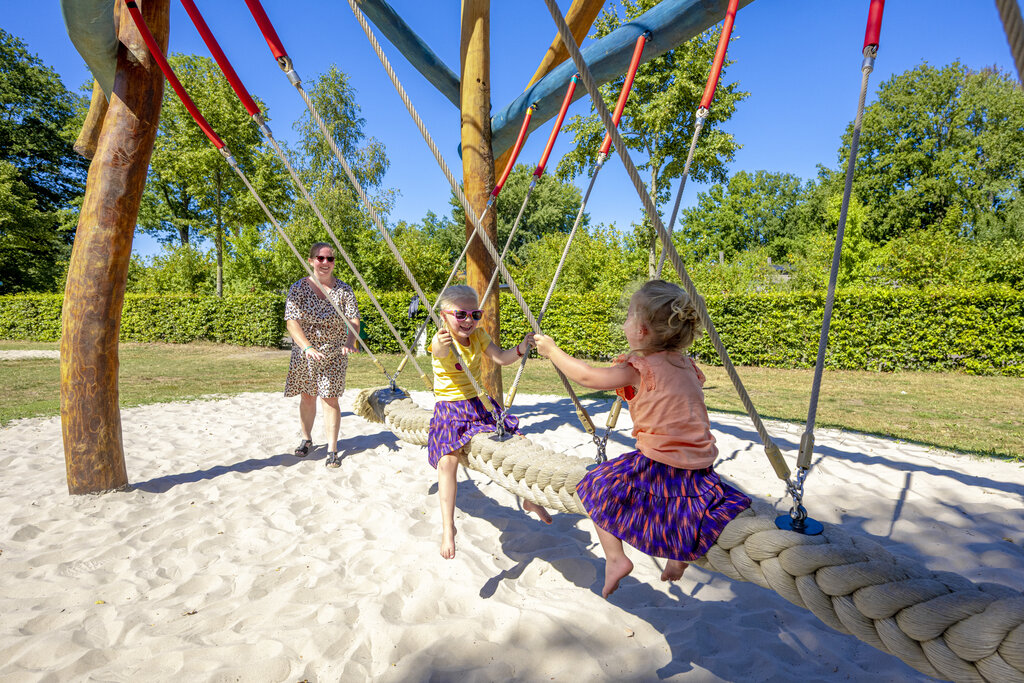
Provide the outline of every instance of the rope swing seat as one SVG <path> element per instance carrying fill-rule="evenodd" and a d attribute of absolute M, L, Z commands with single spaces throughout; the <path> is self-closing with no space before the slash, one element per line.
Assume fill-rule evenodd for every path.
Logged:
<path fill-rule="evenodd" d="M 705 556 L 693 564 L 774 591 L 793 604 L 809 610 L 825 624 L 895 656 L 926 675 L 960 681 L 1024 682 L 1024 593 L 993 583 L 975 583 L 954 573 L 930 571 L 917 561 L 893 555 L 875 541 L 808 518 L 801 501 L 814 447 L 813 424 L 857 144 L 867 82 L 877 48 L 883 0 L 872 0 L 865 43 L 861 97 L 855 126 L 807 426 L 800 448 L 795 478 L 758 415 L 672 242 L 616 128 L 629 88 L 624 84 L 614 118 L 606 109 L 594 78 L 554 0 L 545 1 L 576 70 L 530 190 L 541 174 L 577 83 L 582 82 L 607 132 L 590 185 L 612 146 L 616 149 L 662 244 L 661 262 L 670 261 L 698 309 L 703 324 L 762 441 L 773 468 L 794 500 L 790 514 L 777 519 L 774 511 L 759 504 L 731 521 Z M 463 463 L 516 495 L 559 513 L 587 514 L 575 490 L 590 464 L 586 459 L 543 448 L 523 436 L 497 433 L 475 435 L 464 450 Z M 429 389 L 429 380 L 352 263 L 262 119 L 258 108 L 230 67 L 191 0 L 181 1 L 253 120 L 278 153 L 295 182 L 407 356 L 397 373 L 390 374 L 360 339 L 361 344 L 388 380 L 387 386 L 360 391 L 354 402 L 354 411 L 364 419 L 386 426 L 398 439 L 417 446 L 426 445 L 431 412 L 417 405 L 397 383 L 397 376 L 410 360 Z M 534 318 L 499 254 L 402 87 L 355 0 L 347 2 L 455 193 L 474 229 L 467 242 L 478 239 L 497 266 L 483 299 L 487 299 L 500 273 L 534 332 L 538 332 L 558 274 L 557 270 L 540 315 Z M 442 327 L 435 310 L 400 255 L 382 221 L 314 107 L 258 0 L 246 0 L 279 66 L 306 102 L 312 117 L 344 169 L 372 221 L 407 276 L 435 327 Z M 134 0 L 125 2 L 161 69 L 198 124 L 254 196 L 272 224 L 300 261 L 306 262 L 257 193 L 224 144 L 190 101 L 148 30 Z M 698 115 L 683 182 L 718 78 L 739 0 L 730 1 L 711 76 Z M 598 460 L 604 458 L 605 439 L 597 438 L 593 423 L 565 376 L 559 373 L 583 426 L 598 446 Z M 627 85 L 651 36 L 635 22 L 622 28 L 638 33 Z M 505 407 L 491 405 L 471 374 L 466 374 L 500 426 Z M 513 165 L 534 112 L 528 108 L 508 170 Z M 524 365 L 520 366 L 505 406 L 511 404 Z M 608 431 L 613 428 L 618 402 L 609 413 Z M 498 184 L 485 213 L 501 189 Z M 677 195 L 670 228 L 680 202 Z"/>

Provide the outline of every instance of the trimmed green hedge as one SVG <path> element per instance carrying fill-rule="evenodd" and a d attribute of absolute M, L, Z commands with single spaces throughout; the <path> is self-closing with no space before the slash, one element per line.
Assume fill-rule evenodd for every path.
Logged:
<path fill-rule="evenodd" d="M 278 346 L 284 332 L 284 297 L 279 295 L 258 295 L 218 298 L 205 296 L 127 294 L 123 305 L 120 335 L 121 341 L 185 343 L 200 340 L 255 346 Z M 42 341 L 59 341 L 61 333 L 62 294 L 0 296 L 0 338 Z"/>
<path fill-rule="evenodd" d="M 851 290 L 837 293 L 826 364 L 835 369 L 964 371 L 973 374 L 1024 376 L 1024 294 L 1004 289 L 944 289 L 938 290 Z M 268 295 L 217 298 L 194 296 L 128 295 L 122 312 L 121 340 L 183 343 L 199 339 L 246 345 L 277 346 L 286 332 L 283 320 L 284 296 Z M 813 294 L 767 293 L 726 297 L 709 297 L 706 304 L 734 364 L 787 368 L 809 368 L 815 363 L 825 296 Z M 571 355 L 607 360 L 626 349 L 620 326 L 626 305 L 621 296 L 554 294 L 542 327 Z M 0 338 L 52 341 L 59 340 L 61 295 L 19 295 L 0 297 Z M 357 293 L 363 324 L 363 335 L 375 353 L 398 353 L 401 349 L 364 293 Z M 409 293 L 382 293 L 377 299 L 410 348 L 421 319 L 408 318 Z M 530 328 L 512 296 L 502 293 L 502 346 L 513 346 Z M 715 364 L 721 362 L 706 337 L 698 341 L 693 352 L 705 362 Z M 543 301 L 543 293 L 526 293 L 524 298 L 536 314 Z"/>

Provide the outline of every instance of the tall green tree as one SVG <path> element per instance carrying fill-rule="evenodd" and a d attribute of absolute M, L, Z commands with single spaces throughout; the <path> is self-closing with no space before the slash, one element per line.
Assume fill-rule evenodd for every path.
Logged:
<path fill-rule="evenodd" d="M 1024 183 L 1024 93 L 1012 77 L 993 70 L 972 71 L 958 61 L 940 68 L 924 64 L 890 78 L 879 86 L 876 100 L 866 109 L 858 154 L 855 192 L 868 210 L 867 236 L 881 243 L 920 229 L 944 229 L 958 235 L 996 241 L 1020 235 L 1019 217 Z M 847 130 L 838 154 L 841 167 L 848 155 L 852 127 Z"/>
<path fill-rule="evenodd" d="M 66 89 L 55 72 L 27 50 L 25 44 L 17 37 L 0 28 L 0 292 L 51 291 L 59 286 L 69 256 L 73 237 L 75 209 L 83 192 L 88 163 L 71 149 L 75 133 L 72 129 L 77 109 L 84 107 L 83 99 Z"/>
<path fill-rule="evenodd" d="M 731 259 L 739 252 L 756 247 L 763 247 L 784 242 L 794 237 L 797 224 L 792 215 L 803 194 L 802 182 L 798 177 L 787 173 L 776 173 L 760 170 L 752 174 L 745 171 L 736 172 L 725 184 L 717 183 L 706 191 L 698 194 L 696 206 L 681 211 L 679 237 L 690 245 L 698 259 L 715 260 L 721 251 L 726 259 Z M 783 255 L 776 251 L 776 257 Z"/>
<path fill-rule="evenodd" d="M 300 137 L 297 146 L 296 166 L 313 199 L 327 223 L 361 272 L 389 251 L 338 159 L 307 111 L 294 126 Z M 394 203 L 395 192 L 381 186 L 389 165 L 384 145 L 374 138 L 365 136 L 365 123 L 348 75 L 333 64 L 329 69 L 309 82 L 307 91 L 335 146 L 346 160 L 374 209 L 385 223 Z M 320 241 L 331 242 L 327 231 L 301 194 L 296 193 L 291 219 L 286 228 L 296 247 L 303 253 L 313 243 Z M 294 281 L 306 272 L 285 243 L 274 236 L 272 248 L 276 275 L 284 282 Z M 338 263 L 337 276 L 354 284 L 344 263 Z"/>
<path fill-rule="evenodd" d="M 647 189 L 659 209 L 669 200 L 672 180 L 681 177 L 694 128 L 697 110 L 714 55 L 721 27 L 707 31 L 666 53 L 641 65 L 638 71 L 619 126 L 625 145 L 643 155 L 636 168 L 648 176 Z M 722 125 L 733 115 L 736 105 L 749 95 L 739 90 L 738 83 L 726 80 L 727 60 L 689 172 L 693 179 L 702 182 L 726 180 L 726 164 L 733 159 L 738 144 L 732 135 L 722 130 Z M 561 178 L 574 177 L 585 171 L 591 172 L 596 162 L 596 154 L 605 134 L 605 128 L 595 113 L 586 117 L 574 116 L 564 129 L 574 134 L 574 149 L 559 163 L 558 172 Z M 620 11 L 614 4 L 602 13 L 595 23 L 594 37 L 600 38 L 656 6 L 659 0 L 622 0 Z M 643 225 L 647 236 L 648 272 L 652 277 L 656 267 L 656 235 L 646 216 Z M 625 76 L 601 87 L 605 102 L 614 105 Z"/>
<path fill-rule="evenodd" d="M 214 244 L 217 270 L 216 293 L 222 296 L 224 259 L 232 237 L 241 235 L 243 228 L 266 224 L 266 216 L 246 187 L 195 123 L 171 88 L 164 91 L 159 133 L 156 140 L 139 220 L 140 228 L 166 243 L 177 242 L 180 246 L 190 245 L 198 238 L 211 240 Z M 169 58 L 171 66 L 203 115 L 228 147 L 241 168 L 270 210 L 280 218 L 290 203 L 289 185 L 284 170 L 213 61 L 204 57 L 176 54 Z M 266 108 L 257 102 L 267 119 Z"/>

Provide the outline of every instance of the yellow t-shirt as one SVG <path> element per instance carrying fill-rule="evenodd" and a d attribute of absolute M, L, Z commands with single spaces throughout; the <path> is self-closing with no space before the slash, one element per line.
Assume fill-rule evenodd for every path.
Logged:
<path fill-rule="evenodd" d="M 463 369 L 459 367 L 454 353 L 450 351 L 447 356 L 440 358 L 432 354 L 433 387 L 436 399 L 448 401 L 464 400 L 476 397 L 477 393 Z M 488 333 L 482 328 L 478 328 L 471 333 L 469 346 L 464 346 L 452 337 L 462 359 L 467 365 L 475 380 L 480 384 L 481 359 L 492 340 Z"/>

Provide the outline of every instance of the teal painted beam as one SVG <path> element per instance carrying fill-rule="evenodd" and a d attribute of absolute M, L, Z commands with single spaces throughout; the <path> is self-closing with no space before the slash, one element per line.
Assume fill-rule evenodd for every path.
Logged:
<path fill-rule="evenodd" d="M 448 67 L 400 17 L 384 0 L 356 0 L 365 15 L 419 72 L 459 109 L 460 106 L 460 81 L 453 71 Z"/>
<path fill-rule="evenodd" d="M 118 41 L 114 23 L 114 0 L 61 0 L 61 8 L 67 32 L 74 46 L 87 65 L 109 101 L 115 76 Z"/>
<path fill-rule="evenodd" d="M 641 61 L 647 61 L 674 48 L 724 19 L 728 0 L 664 0 L 654 8 L 583 49 L 582 54 L 596 81 L 601 85 L 619 77 L 627 70 L 636 39 L 648 30 L 652 36 L 645 48 Z M 537 105 L 529 126 L 530 132 L 557 114 L 570 79 L 576 72 L 572 60 L 566 60 L 492 117 L 492 147 L 495 158 L 512 146 L 516 138 L 526 110 L 532 103 Z M 577 88 L 574 101 L 587 94 L 585 88 Z M 750 4 L 754 0 L 740 0 L 740 8 Z"/>

